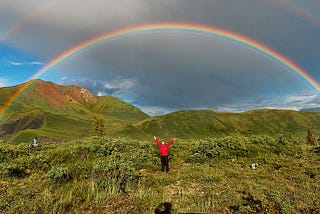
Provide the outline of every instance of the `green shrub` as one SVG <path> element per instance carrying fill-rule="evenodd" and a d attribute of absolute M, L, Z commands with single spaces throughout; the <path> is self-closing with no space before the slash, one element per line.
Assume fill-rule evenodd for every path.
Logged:
<path fill-rule="evenodd" d="M 125 161 L 121 159 L 121 153 L 116 153 L 118 154 L 114 154 L 111 160 L 100 160 L 95 163 L 93 167 L 93 171 L 94 175 L 97 179 L 99 184 L 99 188 L 111 190 L 117 192 L 121 192 L 119 191 L 125 192 L 128 187 L 134 187 L 137 183 L 139 179 L 138 173 L 136 171 L 130 163 Z"/>
<path fill-rule="evenodd" d="M 68 167 L 53 167 L 48 173 L 48 177 L 53 181 L 58 183 L 62 183 L 70 180 L 71 178 L 71 173 Z"/>
<path fill-rule="evenodd" d="M 253 145 L 249 146 L 238 138 L 226 137 L 228 138 L 216 139 L 212 139 L 202 140 L 198 142 L 198 146 L 193 150 L 192 155 L 186 158 L 186 162 L 193 163 L 191 162 L 198 163 L 203 163 L 213 159 L 218 160 L 228 159 L 236 157 L 250 157 L 258 155 Z"/>
<path fill-rule="evenodd" d="M 296 142 L 299 142 L 287 136 L 281 136 L 281 143 L 278 142 L 270 138 L 262 136 L 256 136 L 244 137 L 232 136 L 228 137 L 216 139 L 211 139 L 201 140 L 196 143 L 196 147 L 192 151 L 190 155 L 184 160 L 189 163 L 202 163 L 209 162 L 212 160 L 218 161 L 221 160 L 230 159 L 238 157 L 245 158 L 255 158 L 263 156 L 264 157 L 273 153 L 277 155 L 283 155 L 299 157 L 303 155 L 302 145 Z"/>
<path fill-rule="evenodd" d="M 302 157 L 303 153 L 303 150 L 301 146 L 299 145 L 285 145 L 277 144 L 272 148 L 272 152 L 278 155 L 284 155 L 298 157 Z"/>
<path fill-rule="evenodd" d="M 46 171 L 50 170 L 51 166 L 52 156 L 45 153 L 40 153 L 27 157 L 26 157 L 22 160 L 28 168 L 33 169 L 41 170 L 42 171 Z"/>
<path fill-rule="evenodd" d="M 8 147 L 9 148 L 5 148 L 5 145 L 1 145 L 0 150 L 0 161 L 3 161 L 10 160 L 14 159 L 18 157 L 20 153 L 20 151 L 16 150 L 14 150 Z"/>

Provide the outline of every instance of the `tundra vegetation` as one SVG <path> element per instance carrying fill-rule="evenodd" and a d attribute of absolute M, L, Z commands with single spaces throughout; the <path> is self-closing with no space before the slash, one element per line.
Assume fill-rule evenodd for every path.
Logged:
<path fill-rule="evenodd" d="M 169 148 L 170 166 L 170 173 L 161 172 L 157 146 L 151 138 L 140 141 L 124 137 L 114 138 L 105 137 L 97 128 L 98 135 L 81 140 L 75 140 L 56 142 L 41 142 L 36 146 L 31 146 L 31 141 L 17 144 L 0 142 L 0 213 L 160 213 L 164 211 L 175 213 L 186 213 L 190 212 L 207 213 L 320 213 L 320 146 L 316 137 L 312 135 L 310 130 L 301 138 L 284 135 L 273 137 L 259 135 L 233 136 L 215 138 L 187 140 L 179 139 Z M 250 168 L 251 163 L 256 163 L 256 168 Z"/>

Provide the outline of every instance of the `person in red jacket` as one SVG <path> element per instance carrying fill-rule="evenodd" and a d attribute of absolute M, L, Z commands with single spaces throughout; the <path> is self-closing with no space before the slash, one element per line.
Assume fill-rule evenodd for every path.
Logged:
<path fill-rule="evenodd" d="M 160 144 L 160 142 L 155 136 L 153 137 L 159 148 L 160 152 L 161 162 L 162 166 L 162 170 L 163 172 L 165 167 L 166 168 L 166 172 L 169 172 L 168 157 L 168 148 L 175 140 L 176 139 L 172 139 L 167 143 L 166 144 L 163 140 Z"/>

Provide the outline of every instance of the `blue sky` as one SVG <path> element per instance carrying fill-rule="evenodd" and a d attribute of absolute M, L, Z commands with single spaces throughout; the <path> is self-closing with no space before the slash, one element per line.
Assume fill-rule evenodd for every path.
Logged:
<path fill-rule="evenodd" d="M 181 32 L 140 33 L 119 38 L 90 47 L 71 57 L 44 73 L 39 78 L 64 85 L 78 85 L 86 88 L 98 95 L 113 95 L 131 103 L 152 115 L 161 114 L 182 109 L 211 109 L 219 111 L 243 111 L 260 108 L 298 109 L 320 106 L 320 93 L 309 85 L 306 81 L 294 74 L 282 65 L 265 56 L 238 44 L 211 36 Z M 320 35 L 320 5 L 319 0 L 300 1 L 278 0 L 225 0 L 221 1 L 203 0 L 134 0 L 94 0 L 90 1 L 36 0 L 25 1 L 13 0 L 2 0 L 0 4 L 0 87 L 16 85 L 26 81 L 53 58 L 73 46 L 85 40 L 103 33 L 127 27 L 159 22 L 177 22 L 194 23 L 226 29 L 251 38 L 266 45 L 293 61 L 311 75 L 316 81 L 320 82 L 320 50 L 318 46 Z"/>
<path fill-rule="evenodd" d="M 43 66 L 43 62 L 40 61 L 35 57 L 31 54 L 15 48 L 5 45 L 0 45 L 0 51 L 1 49 L 0 58 L 0 65 L 1 75 L 0 84 L 3 86 L 10 86 L 19 84 L 27 80 L 34 73 L 38 70 Z"/>

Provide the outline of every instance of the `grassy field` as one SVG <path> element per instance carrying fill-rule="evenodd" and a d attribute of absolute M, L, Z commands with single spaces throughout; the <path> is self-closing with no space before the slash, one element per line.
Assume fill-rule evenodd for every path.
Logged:
<path fill-rule="evenodd" d="M 307 145 L 304 137 L 300 139 L 295 139 L 289 136 L 282 136 L 276 139 L 264 136 L 234 136 L 229 137 L 195 140 L 178 140 L 169 147 L 170 167 L 170 173 L 161 172 L 157 146 L 152 139 L 144 142 L 125 138 L 92 137 L 84 140 L 77 140 L 66 142 L 41 142 L 35 147 L 28 144 L 12 144 L 0 143 L 0 196 L 0 213 L 165 213 L 233 213 L 320 213 L 320 145 Z M 257 168 L 251 169 L 251 163 L 258 163 Z"/>

